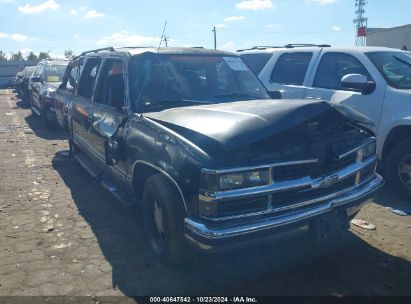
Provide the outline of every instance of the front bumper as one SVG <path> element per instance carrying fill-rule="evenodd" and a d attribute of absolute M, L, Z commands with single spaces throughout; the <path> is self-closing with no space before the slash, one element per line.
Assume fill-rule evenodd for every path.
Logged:
<path fill-rule="evenodd" d="M 269 238 L 278 235 L 286 238 L 297 232 L 309 231 L 315 219 L 321 216 L 323 217 L 334 212 L 339 211 L 345 212 L 349 217 L 359 211 L 362 206 L 384 185 L 384 181 L 379 175 L 375 175 L 370 181 L 350 192 L 319 203 L 312 206 L 307 206 L 303 209 L 276 216 L 274 215 L 268 218 L 256 219 L 252 221 L 237 223 L 211 224 L 194 220 L 189 218 L 185 218 L 185 237 L 191 244 L 200 249 L 205 250 L 211 250 L 220 246 L 237 244 L 243 242 L 247 243 L 252 240 Z"/>

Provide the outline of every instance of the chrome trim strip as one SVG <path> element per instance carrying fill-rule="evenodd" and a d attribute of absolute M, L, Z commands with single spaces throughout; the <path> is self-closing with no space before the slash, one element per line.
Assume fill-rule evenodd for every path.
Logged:
<path fill-rule="evenodd" d="M 359 150 L 372 143 L 372 142 L 376 142 L 376 138 L 375 137 L 371 137 L 366 140 L 359 146 L 350 150 L 349 151 L 342 154 L 338 156 L 340 160 L 341 159 L 344 158 L 349 155 Z"/>
<path fill-rule="evenodd" d="M 346 196 L 340 197 L 325 203 L 312 209 L 267 219 L 263 219 L 257 223 L 252 223 L 220 228 L 211 228 L 202 223 L 193 220 L 189 218 L 185 218 L 185 226 L 193 233 L 201 237 L 208 239 L 221 239 L 244 235 L 290 224 L 303 220 L 308 219 L 331 210 L 335 207 L 365 198 L 378 190 L 384 185 L 384 181 L 379 175 L 375 175 L 375 178 L 364 186 L 357 189 Z"/>
<path fill-rule="evenodd" d="M 349 166 L 328 176 L 315 179 L 313 179 L 309 176 L 298 179 L 279 182 L 273 182 L 268 185 L 251 188 L 238 189 L 234 190 L 216 192 L 212 193 L 206 191 L 200 192 L 199 199 L 208 202 L 229 199 L 234 199 L 257 195 L 261 195 L 284 190 L 290 190 L 300 188 L 307 186 L 311 186 L 312 188 L 316 188 L 320 187 L 321 182 L 324 178 L 337 176 L 339 181 L 346 179 L 357 173 L 357 172 L 370 165 L 377 160 L 377 156 L 373 156 L 362 162 L 356 162 Z"/>
<path fill-rule="evenodd" d="M 369 178 L 359 185 L 358 184 L 352 187 L 331 194 L 306 201 L 295 204 L 290 205 L 277 208 L 273 208 L 270 204 L 266 210 L 252 213 L 248 213 L 239 215 L 229 216 L 217 218 L 210 218 L 202 216 L 204 219 L 215 222 L 222 222 L 231 220 L 235 220 L 245 218 L 249 218 L 258 216 L 262 216 L 276 213 L 284 211 L 291 210 L 306 206 L 317 203 L 323 201 L 332 199 L 338 196 L 340 196 L 353 191 L 356 189 L 361 187 L 376 177 L 374 175 L 369 177 Z M 269 195 L 269 199 L 271 204 L 271 195 Z"/>
<path fill-rule="evenodd" d="M 202 169 L 202 173 L 216 174 L 220 174 L 238 172 L 249 171 L 259 169 L 266 169 L 284 166 L 294 165 L 298 165 L 314 163 L 318 162 L 318 159 L 306 159 L 308 160 L 304 160 L 292 161 L 275 163 L 252 166 L 221 169 L 210 169 L 204 168 Z"/>
<path fill-rule="evenodd" d="M 140 160 L 138 160 L 134 162 L 132 168 L 132 174 L 134 174 L 134 170 L 135 166 L 137 163 L 141 163 L 146 165 L 158 171 L 168 178 L 176 187 L 181 197 L 186 211 L 188 210 L 187 207 L 187 205 L 184 196 L 180 187 L 176 181 L 165 171 L 159 167 L 153 164 L 146 161 Z"/>

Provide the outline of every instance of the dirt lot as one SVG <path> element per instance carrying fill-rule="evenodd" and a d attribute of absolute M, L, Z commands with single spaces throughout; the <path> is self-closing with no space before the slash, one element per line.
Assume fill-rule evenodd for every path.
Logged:
<path fill-rule="evenodd" d="M 411 295 L 411 216 L 402 217 L 389 212 L 386 207 L 400 207 L 408 204 L 385 189 L 378 198 L 365 207 L 357 217 L 365 219 L 376 225 L 376 231 L 369 231 L 354 227 L 340 241 L 313 246 L 306 242 L 281 243 L 261 248 L 254 248 L 206 257 L 199 254 L 184 266 L 167 268 L 157 263 L 152 257 L 143 236 L 141 218 L 137 209 L 127 209 L 113 199 L 78 165 L 59 151 L 68 150 L 64 132 L 43 130 L 38 118 L 31 115 L 30 110 L 21 108 L 19 100 L 11 90 L 0 90 L 0 296 L 19 295 L 93 295 L 97 296 L 110 295 L 288 295 Z"/>

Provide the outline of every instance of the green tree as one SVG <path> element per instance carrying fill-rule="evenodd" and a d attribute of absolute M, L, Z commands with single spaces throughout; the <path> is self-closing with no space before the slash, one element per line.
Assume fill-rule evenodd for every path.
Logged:
<path fill-rule="evenodd" d="M 50 59 L 50 57 L 49 52 L 40 52 L 38 56 L 38 59 L 42 60 L 43 59 Z"/>
<path fill-rule="evenodd" d="M 7 58 L 4 52 L 3 54 L 3 51 L 0 51 L 0 61 L 7 61 Z"/>
<path fill-rule="evenodd" d="M 27 57 L 27 60 L 38 60 L 38 56 L 36 55 L 32 52 L 31 51 Z"/>
<path fill-rule="evenodd" d="M 73 59 L 71 58 L 75 57 L 75 55 L 71 49 L 66 50 L 64 52 L 64 56 L 68 59 Z"/>
<path fill-rule="evenodd" d="M 19 51 L 19 52 L 12 55 L 12 60 L 20 60 L 18 61 L 24 60 L 22 53 Z"/>

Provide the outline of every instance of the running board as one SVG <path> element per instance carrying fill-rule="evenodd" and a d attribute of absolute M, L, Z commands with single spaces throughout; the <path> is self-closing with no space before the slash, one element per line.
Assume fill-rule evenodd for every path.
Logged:
<path fill-rule="evenodd" d="M 90 160 L 85 154 L 80 152 L 75 154 L 74 157 L 79 164 L 98 182 L 117 200 L 121 202 L 125 207 L 130 207 L 136 204 L 136 199 L 133 193 L 124 189 L 121 187 L 109 177 L 105 174 L 103 170 Z"/>

